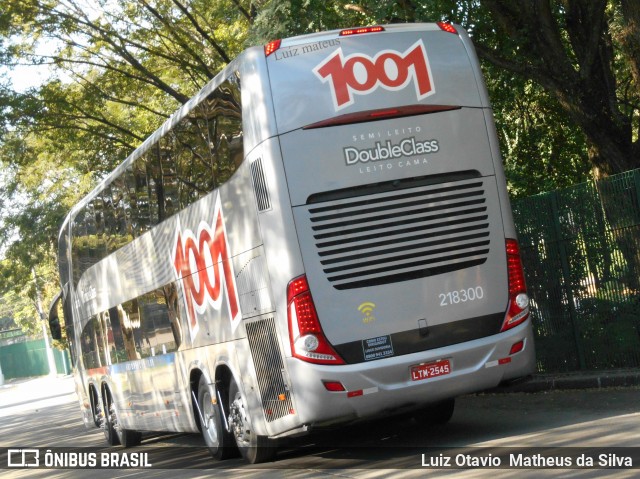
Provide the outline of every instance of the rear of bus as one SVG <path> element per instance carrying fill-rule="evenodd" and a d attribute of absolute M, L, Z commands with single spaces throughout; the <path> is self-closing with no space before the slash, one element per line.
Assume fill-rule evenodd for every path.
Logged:
<path fill-rule="evenodd" d="M 287 290 L 287 314 L 290 354 L 287 365 L 299 420 L 306 425 L 362 417 L 435 403 L 530 374 L 534 367 L 534 350 L 524 280 L 490 106 L 474 50 L 466 33 L 455 25 L 411 24 L 332 32 L 293 38 L 267 45 L 266 53 L 278 135 L 301 261 L 293 267 Z"/>

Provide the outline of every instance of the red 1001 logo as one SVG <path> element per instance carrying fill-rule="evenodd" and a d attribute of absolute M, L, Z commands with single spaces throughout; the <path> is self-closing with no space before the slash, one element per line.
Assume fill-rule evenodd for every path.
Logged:
<path fill-rule="evenodd" d="M 419 40 L 403 53 L 392 50 L 385 50 L 380 52 L 373 58 L 364 54 L 354 54 L 344 57 L 341 47 L 312 70 L 322 82 L 329 82 L 331 87 L 335 109 L 339 110 L 354 103 L 353 94 L 366 95 L 374 91 L 379 87 L 392 91 L 400 90 L 404 88 L 413 80 L 418 101 L 436 92 L 435 91 L 423 40 Z"/>
<path fill-rule="evenodd" d="M 234 272 L 229 253 L 229 248 L 219 196 L 216 199 L 214 213 L 214 229 L 205 220 L 199 223 L 197 234 L 189 229 L 182 230 L 178 221 L 176 240 L 174 244 L 174 266 L 176 276 L 181 282 L 188 318 L 191 340 L 195 338 L 199 328 L 196 314 L 203 314 L 209 305 L 220 312 L 224 298 L 228 307 L 230 320 L 233 331 L 238 326 L 241 317 Z"/>

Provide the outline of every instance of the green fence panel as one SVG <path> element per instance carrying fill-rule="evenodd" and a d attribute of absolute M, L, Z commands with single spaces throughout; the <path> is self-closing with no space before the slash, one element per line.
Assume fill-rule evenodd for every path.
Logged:
<path fill-rule="evenodd" d="M 49 374 L 49 368 L 46 348 L 44 339 L 21 342 L 0 347 L 0 366 L 5 379 L 39 376 Z M 67 350 L 61 351 L 54 349 L 54 358 L 58 374 L 69 374 L 71 370 L 69 354 Z"/>
<path fill-rule="evenodd" d="M 604 180 L 513 201 L 514 218 L 519 237 L 530 296 L 539 372 L 560 372 L 622 368 L 635 368 L 640 366 L 640 189 L 640 170 L 614 176 Z"/>
<path fill-rule="evenodd" d="M 61 351 L 57 349 L 54 349 L 54 357 L 56 365 L 57 374 L 70 374 L 71 370 L 69 353 L 66 349 Z"/>
<path fill-rule="evenodd" d="M 41 353 L 44 351 L 44 340 L 38 340 L 12 344 L 0 348 L 0 361 L 5 379 L 45 375 L 49 373 L 46 355 Z"/>

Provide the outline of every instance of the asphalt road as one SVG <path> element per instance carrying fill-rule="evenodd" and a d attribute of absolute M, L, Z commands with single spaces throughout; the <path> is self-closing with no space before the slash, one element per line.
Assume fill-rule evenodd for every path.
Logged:
<path fill-rule="evenodd" d="M 4 464 L 0 464 L 0 473 L 4 477 L 62 478 L 71 477 L 133 477 L 174 478 L 180 469 L 179 477 L 282 477 L 301 478 L 324 477 L 358 478 L 399 477 L 440 477 L 485 478 L 513 477 L 516 471 L 519 477 L 637 477 L 640 466 L 640 388 L 558 391 L 530 394 L 521 393 L 476 395 L 459 398 L 450 424 L 435 427 L 424 424 L 424 416 L 391 418 L 334 429 L 287 441 L 281 444 L 276 462 L 258 467 L 245 465 L 239 458 L 217 463 L 212 460 L 198 435 L 146 435 L 142 446 L 126 452 L 147 453 L 151 468 L 82 470 L 62 469 L 3 470 Z M 74 394 L 67 391 L 48 398 L 25 398 L 20 404 L 3 402 L 0 392 L 0 448 L 49 448 L 53 451 L 63 451 L 55 448 L 90 448 L 98 454 L 124 450 L 106 448 L 102 433 L 99 429 L 86 430 L 81 422 Z M 540 454 L 572 461 L 571 468 L 541 468 L 550 460 L 538 458 Z M 579 455 L 593 458 L 597 468 L 574 468 Z M 486 464 L 501 460 L 502 468 L 490 469 Z M 454 468 L 457 461 L 467 462 L 464 468 Z M 626 457 L 631 457 L 633 468 L 626 467 Z M 618 468 L 603 468 L 599 460 Z M 511 467 L 522 465 L 522 470 L 506 469 L 507 464 Z M 426 469 L 423 464 L 438 466 Z"/>

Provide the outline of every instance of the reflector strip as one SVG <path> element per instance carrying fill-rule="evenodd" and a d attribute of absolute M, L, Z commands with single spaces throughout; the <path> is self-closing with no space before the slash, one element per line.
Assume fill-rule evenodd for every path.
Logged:
<path fill-rule="evenodd" d="M 489 368 L 493 367 L 510 363 L 512 360 L 512 358 L 508 357 L 497 360 L 491 361 L 485 363 L 485 368 Z"/>
<path fill-rule="evenodd" d="M 342 392 L 346 390 L 342 384 L 340 382 L 336 381 L 323 381 L 324 386 L 327 391 L 334 392 Z"/>
<path fill-rule="evenodd" d="M 512 355 L 522 351 L 524 348 L 524 341 L 522 340 L 516 343 L 512 344 L 514 345 L 512 346 L 509 354 Z"/>
<path fill-rule="evenodd" d="M 348 398 L 357 397 L 369 394 L 376 393 L 379 391 L 379 387 L 374 387 L 370 388 L 352 391 L 347 392 L 347 396 Z"/>

